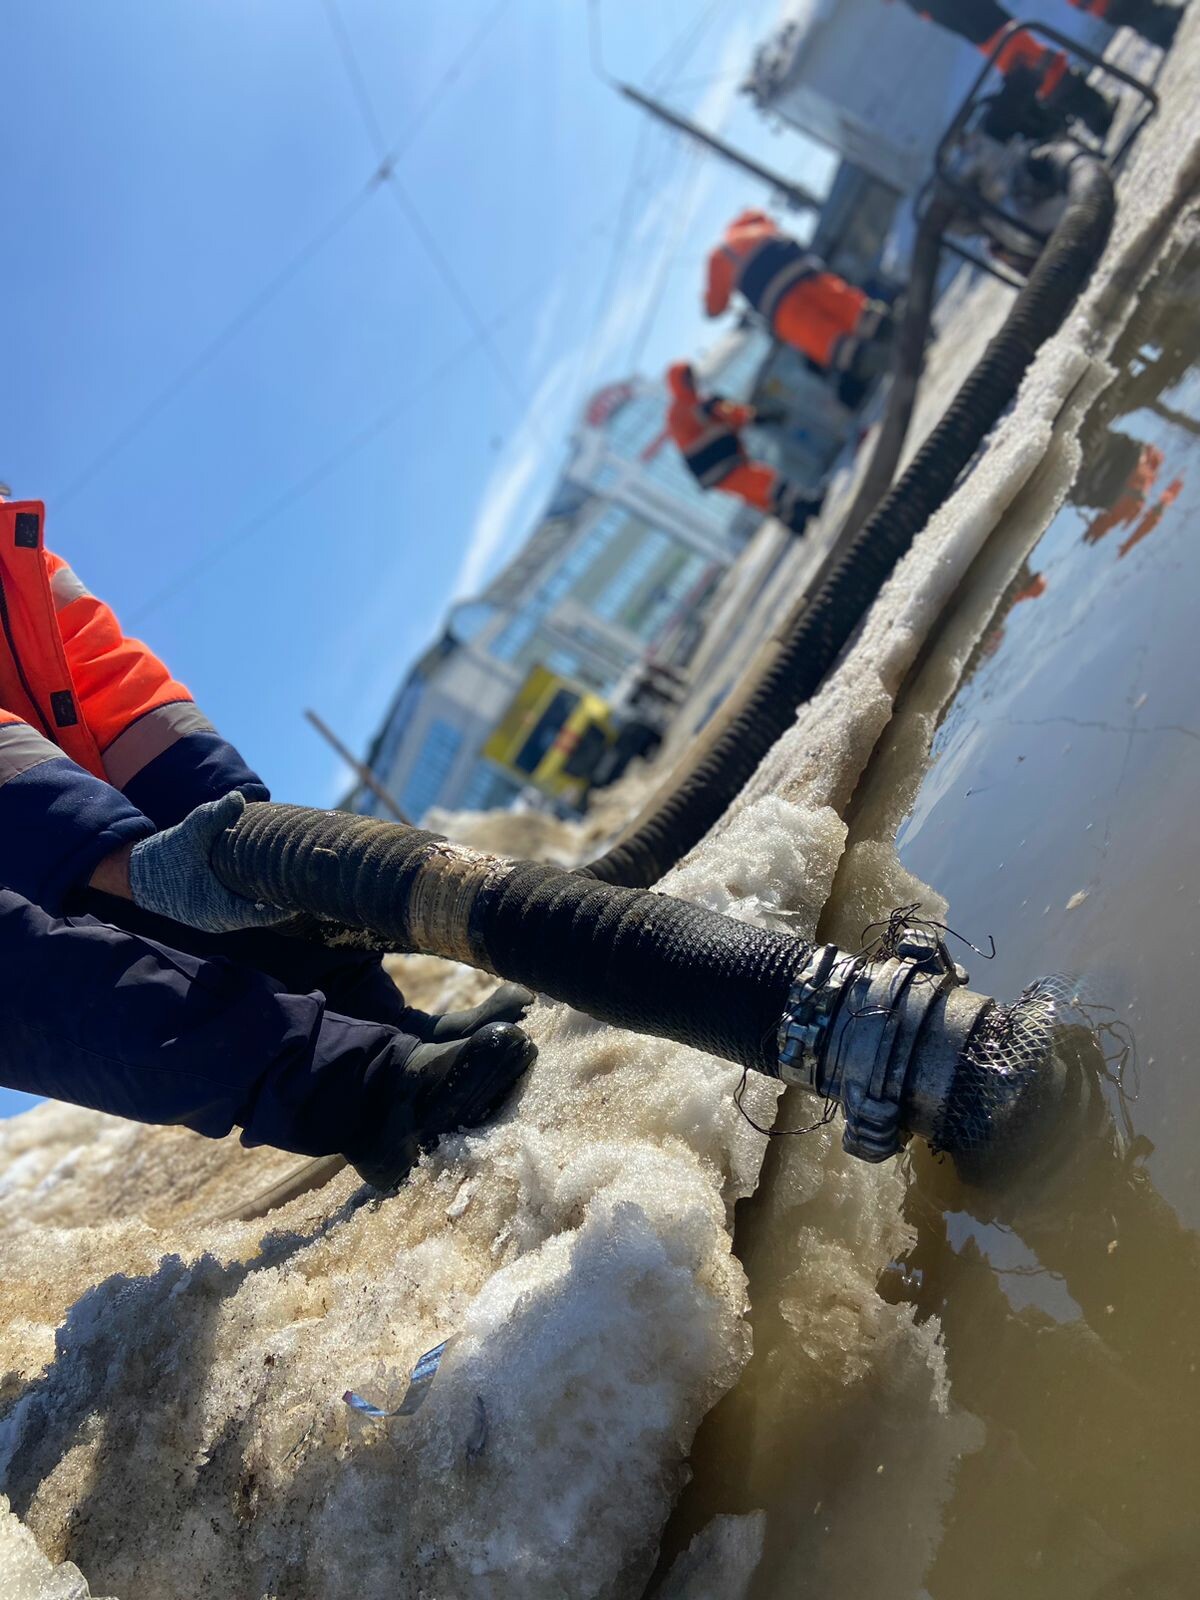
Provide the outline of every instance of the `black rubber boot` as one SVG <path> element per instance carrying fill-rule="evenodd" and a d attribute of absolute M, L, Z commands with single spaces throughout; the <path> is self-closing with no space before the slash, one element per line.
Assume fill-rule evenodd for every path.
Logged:
<path fill-rule="evenodd" d="M 493 993 L 473 1007 L 439 1015 L 432 1015 L 407 1009 L 397 1025 L 404 1031 L 413 1033 L 424 1042 L 441 1043 L 464 1039 L 491 1023 L 518 1023 L 536 998 L 531 991 L 515 983 L 501 983 Z"/>
<path fill-rule="evenodd" d="M 1126 26 L 1136 32 L 1149 43 L 1163 50 L 1169 49 L 1174 41 L 1182 15 L 1182 7 L 1165 3 L 1161 0 L 1113 0 L 1105 19 L 1114 27 Z"/>
<path fill-rule="evenodd" d="M 363 1180 L 380 1190 L 391 1190 L 404 1180 L 424 1150 L 431 1148 L 441 1136 L 456 1129 L 474 1127 L 489 1120 L 536 1057 L 536 1046 L 520 1028 L 507 1023 L 489 1023 L 466 1038 L 455 1042 L 417 1045 L 400 1070 L 398 1078 L 379 1086 L 388 1096 L 374 1127 L 364 1130 L 363 1148 L 344 1152 Z"/>

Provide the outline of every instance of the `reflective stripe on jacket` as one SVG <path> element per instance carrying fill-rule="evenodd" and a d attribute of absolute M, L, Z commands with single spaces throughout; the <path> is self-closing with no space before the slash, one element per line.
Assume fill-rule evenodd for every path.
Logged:
<path fill-rule="evenodd" d="M 819 259 L 803 250 L 794 239 L 781 236 L 763 240 L 740 260 L 736 276 L 736 288 L 768 324 L 772 323 L 781 299 L 796 284 L 824 270 Z"/>
<path fill-rule="evenodd" d="M 701 487 L 710 488 L 720 483 L 745 457 L 737 434 L 724 424 L 714 423 L 682 450 L 683 459 Z"/>
<path fill-rule="evenodd" d="M 0 503 L 0 883 L 54 912 L 110 850 L 176 822 L 197 805 L 239 787 L 253 798 L 266 797 L 266 787 L 200 713 L 189 693 L 142 643 L 125 637 L 112 611 L 89 593 L 64 560 L 43 548 L 44 508 L 40 502 Z"/>
<path fill-rule="evenodd" d="M 721 244 L 710 253 L 705 298 L 705 312 L 712 317 L 724 311 L 735 292 L 740 292 L 759 314 L 770 324 L 783 296 L 799 282 L 827 270 L 820 258 L 804 250 L 795 240 L 781 233 L 769 214 L 754 210 L 743 212 L 731 223 Z"/>

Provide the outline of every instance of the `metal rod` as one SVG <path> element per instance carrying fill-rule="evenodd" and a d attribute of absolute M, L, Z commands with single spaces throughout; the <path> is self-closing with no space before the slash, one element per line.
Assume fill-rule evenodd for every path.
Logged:
<path fill-rule="evenodd" d="M 742 153 L 688 119 L 630 85 L 618 82 L 617 86 L 621 93 L 641 108 L 739 168 L 753 175 L 780 193 L 791 208 L 799 210 L 808 209 L 820 211 L 823 201 L 808 190 Z"/>
<path fill-rule="evenodd" d="M 396 821 L 411 825 L 410 820 L 390 793 L 379 781 L 366 765 L 355 758 L 324 721 L 312 709 L 306 708 L 303 714 L 309 722 L 351 768 L 359 779 L 380 801 Z"/>

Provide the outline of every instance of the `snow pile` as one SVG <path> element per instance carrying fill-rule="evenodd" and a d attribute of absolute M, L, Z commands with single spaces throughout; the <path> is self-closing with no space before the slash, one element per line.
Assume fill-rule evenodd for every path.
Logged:
<path fill-rule="evenodd" d="M 758 1512 L 739 1517 L 724 1515 L 714 1517 L 675 1564 L 659 1594 L 659 1600 L 746 1600 L 750 1578 L 761 1556 L 765 1531 L 765 1514 Z"/>
<path fill-rule="evenodd" d="M 68 1562 L 55 1569 L 44 1555 L 32 1535 L 11 1512 L 6 1496 L 0 1495 L 0 1592 L 6 1600 L 89 1600 L 89 1588 L 78 1568 Z"/>
<path fill-rule="evenodd" d="M 447 1141 L 395 1200 L 354 1208 L 351 1174 L 258 1225 L 202 1226 L 197 1201 L 219 1211 L 230 1194 L 205 1175 L 209 1163 L 233 1163 L 233 1187 L 255 1184 L 256 1155 L 49 1106 L 0 1129 L 10 1201 L 0 1242 L 0 1276 L 12 1297 L 5 1352 L 14 1380 L 0 1434 L 0 1481 L 49 1558 L 75 1560 L 95 1589 L 131 1600 L 212 1593 L 394 1596 L 401 1573 L 411 1594 L 514 1596 L 635 1593 L 649 1570 L 696 1426 L 747 1357 L 744 1278 L 729 1249 L 730 1204 L 755 1186 L 763 1142 L 731 1106 L 736 1070 L 679 1047 L 622 1035 L 547 1004 L 531 1020 L 543 1052 L 515 1110 L 484 1135 Z M 676 886 L 734 914 L 760 919 L 787 905 L 814 921 L 845 839 L 841 821 L 769 797 Z M 340 1398 L 350 1388 L 385 1407 L 396 1404 L 416 1357 L 446 1337 L 452 1340 L 425 1405 L 413 1416 L 376 1425 L 359 1417 Z M 172 1168 L 181 1180 L 179 1210 L 170 1211 L 156 1174 Z M 141 1186 L 154 1220 L 123 1210 Z M 761 1086 L 758 1114 L 770 1112 L 770 1086 Z"/>
<path fill-rule="evenodd" d="M 5 1297 L 0 1484 L 54 1569 L 33 1553 L 21 1524 L 0 1516 L 0 1575 L 37 1600 L 84 1594 L 70 1560 L 98 1593 L 130 1600 L 278 1596 L 309 1600 L 637 1595 L 646 1579 L 700 1419 L 737 1380 L 749 1356 L 745 1276 L 729 1250 L 732 1203 L 755 1189 L 765 1144 L 731 1106 L 737 1071 L 689 1050 L 607 1030 L 559 1006 L 541 1004 L 530 1021 L 542 1053 L 515 1106 L 485 1134 L 445 1141 L 396 1199 L 362 1206 L 350 1173 L 260 1224 L 214 1224 L 206 1220 L 283 1173 L 291 1159 L 48 1106 L 0 1128 L 0 1291 Z M 818 1593 L 918 1592 L 945 1482 L 975 1433 L 949 1397 L 936 1327 L 876 1294 L 876 1279 L 906 1242 L 903 1171 L 848 1162 L 830 1132 L 778 1146 L 744 1251 L 757 1290 L 755 1338 L 769 1351 L 709 1423 L 695 1462 L 700 1476 L 737 1478 L 738 1511 L 754 1511 L 769 1483 L 787 1480 L 799 1514 L 783 1529 L 743 1515 L 711 1522 L 667 1582 L 675 1600 L 743 1592 L 759 1559 Z M 898 571 L 841 672 L 770 756 L 731 816 L 663 886 L 734 915 L 813 935 L 846 839 L 841 815 L 923 639 L 1004 507 L 1037 470 L 1072 387 L 1097 384 L 1116 317 L 1162 239 L 1164 219 L 1195 178 L 1196 22 L 1191 18 L 1163 84 L 1170 108 L 1137 152 L 1107 270 L 1031 375 L 1019 407 L 976 472 Z M 342 1402 L 348 1388 L 387 1408 L 398 1404 L 416 1358 L 443 1340 L 451 1341 L 424 1403 L 413 1415 L 371 1423 Z M 443 968 L 401 963 L 414 982 L 449 1004 L 452 981 Z M 521 852 L 544 854 L 537 818 L 520 819 Z M 941 370 L 949 383 L 970 354 L 957 339 Z M 770 1114 L 772 1090 L 752 1085 L 751 1112 Z M 555 824 L 552 850 L 580 848 Z M 862 910 L 879 887 L 864 870 Z M 812 1109 L 783 1105 L 793 1123 Z"/>

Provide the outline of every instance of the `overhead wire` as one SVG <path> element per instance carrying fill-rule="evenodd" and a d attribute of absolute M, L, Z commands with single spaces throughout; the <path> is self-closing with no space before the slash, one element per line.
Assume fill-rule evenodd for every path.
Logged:
<path fill-rule="evenodd" d="M 678 72 L 708 31 L 719 12 L 729 0 L 712 0 L 699 18 L 686 38 L 677 39 L 650 70 L 647 81 L 657 80 L 660 88 L 668 67 L 668 62 L 672 62 L 670 70 Z"/>
<path fill-rule="evenodd" d="M 632 372 L 638 371 L 670 278 L 671 267 L 690 217 L 690 206 L 706 162 L 704 153 L 693 147 L 688 153 L 692 166 L 691 176 L 681 182 L 672 220 L 665 233 L 656 268 L 651 278 L 647 300 L 626 360 L 626 368 Z"/>
<path fill-rule="evenodd" d="M 500 381 L 513 397 L 524 404 L 527 396 L 494 340 L 466 288 L 395 168 L 395 162 L 389 158 L 382 128 L 355 49 L 336 0 L 323 0 L 324 10 L 335 39 L 356 105 L 380 164 L 377 175 L 387 185 L 397 206 L 487 357 Z"/>
<path fill-rule="evenodd" d="M 57 508 L 61 509 L 70 502 L 162 412 L 211 363 L 349 223 L 358 214 L 377 186 L 375 176 L 307 240 L 301 248 L 152 398 L 67 484 L 52 497 Z"/>
<path fill-rule="evenodd" d="M 136 623 L 152 613 L 323 482 L 362 449 L 403 416 L 411 406 L 477 349 L 494 343 L 493 336 L 527 302 L 545 292 L 545 283 L 532 286 L 490 323 L 485 323 L 468 299 L 471 337 L 458 346 L 414 389 L 410 389 L 342 443 L 312 469 L 282 491 L 269 505 L 237 526 L 131 612 L 131 621 Z M 336 39 L 347 42 L 341 56 L 361 117 L 378 154 L 383 132 L 334 0 L 324 1 Z M 402 137 L 397 151 L 410 141 L 431 112 L 439 95 L 460 71 L 511 1 L 500 0 L 443 76 L 437 92 L 427 100 Z M 308 258 L 302 251 L 217 336 L 227 343 L 282 285 L 286 275 L 295 276 Z M 611 287 L 612 269 L 622 243 L 627 242 L 629 210 L 637 190 L 638 165 L 632 165 L 614 236 L 615 251 L 600 299 L 601 308 Z M 394 153 L 385 150 L 368 186 L 353 199 L 359 204 L 386 181 L 398 195 L 395 175 L 390 169 Z M 180 388 L 217 352 L 215 340 L 172 384 Z M 692 44 L 725 0 L 715 0 L 692 33 Z M 591 248 L 596 232 L 595 224 L 583 237 L 575 253 Z M 656 65 L 656 73 L 676 54 L 679 40 Z M 423 241 L 438 251 L 436 240 L 426 231 Z M 419 213 L 409 219 L 420 236 Z M 639 133 L 639 147 L 644 147 L 647 123 Z M 145 424 L 146 418 L 127 431 L 130 437 Z M 326 225 L 332 238 L 333 223 Z"/>
<path fill-rule="evenodd" d="M 330 477 L 350 459 L 397 422 L 478 348 L 478 338 L 474 333 L 446 356 L 420 383 L 407 385 L 404 393 L 379 412 L 304 475 L 285 488 L 270 504 L 235 526 L 167 582 L 129 612 L 130 623 L 136 625 L 190 585 L 229 554 L 246 546 L 247 541 Z M 496 333 L 527 305 L 545 295 L 550 279 L 543 279 L 526 287 L 490 324 L 488 333 Z M 578 238 L 568 260 L 592 248 L 600 222 L 599 217 Z"/>
<path fill-rule="evenodd" d="M 575 384 L 576 408 L 593 383 L 600 358 L 596 342 L 629 250 L 632 201 L 639 189 L 640 163 L 650 122 L 642 123 L 621 202 L 619 221 L 592 319 L 591 335 L 581 353 L 580 370 L 584 380 Z M 677 74 L 697 48 L 727 0 L 711 0 L 700 17 L 673 41 L 648 71 L 646 78 L 648 87 L 656 93 L 668 74 Z M 632 348 L 637 358 L 628 364 L 628 370 L 635 371 L 661 303 L 670 272 L 670 250 L 660 252 L 647 303 L 634 335 Z M 589 0 L 588 13 L 589 55 L 593 71 L 607 84 L 619 88 L 618 81 L 606 66 L 598 0 Z M 681 198 L 676 205 L 671 233 L 677 245 L 687 208 Z M 690 149 L 685 140 L 670 137 L 666 142 L 674 152 Z"/>
<path fill-rule="evenodd" d="M 639 128 L 624 189 L 620 200 L 612 242 L 593 306 L 588 337 L 582 343 L 571 385 L 571 411 L 576 413 L 591 388 L 601 357 L 599 338 L 604 319 L 613 300 L 613 293 L 623 263 L 629 252 L 633 206 L 641 184 L 641 166 L 650 130 L 650 123 L 644 121 Z"/>
<path fill-rule="evenodd" d="M 368 181 L 326 220 L 285 264 L 152 397 L 52 498 L 59 509 L 69 503 L 113 460 L 257 318 L 321 251 L 347 227 L 365 204 L 382 185 L 395 162 L 411 144 L 447 92 L 513 1 L 498 0 L 452 59 L 393 146 L 386 150 Z"/>

